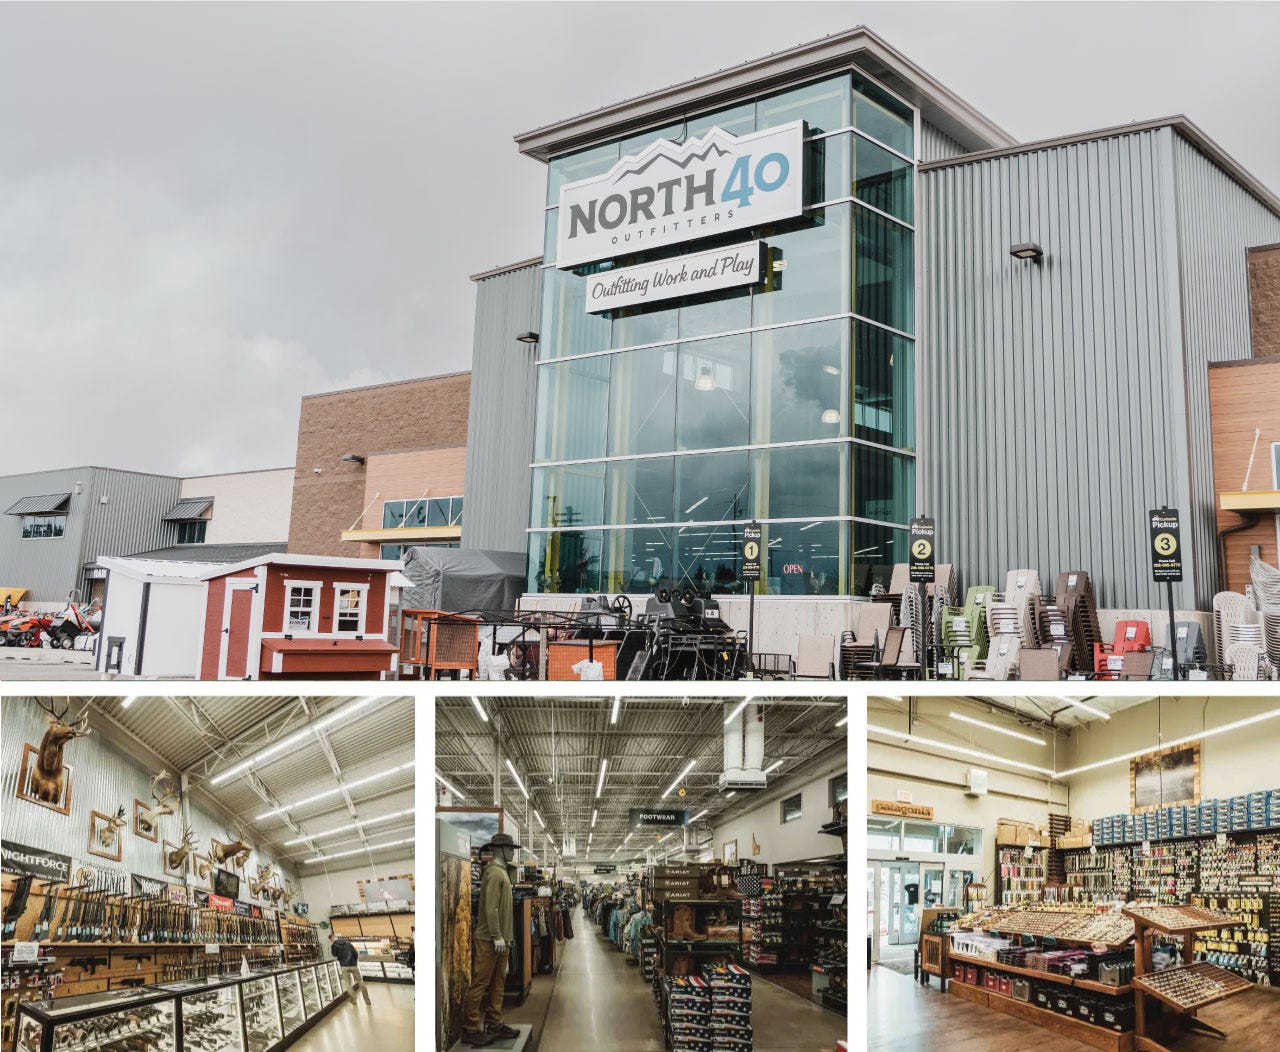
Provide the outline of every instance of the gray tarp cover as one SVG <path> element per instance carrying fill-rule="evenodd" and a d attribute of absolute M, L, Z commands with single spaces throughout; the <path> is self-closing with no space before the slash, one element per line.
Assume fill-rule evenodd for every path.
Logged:
<path fill-rule="evenodd" d="M 433 547 L 412 547 L 404 555 L 404 573 L 413 583 L 413 587 L 402 591 L 401 609 L 432 609 L 454 612 L 472 610 L 510 610 L 515 608 L 525 586 L 526 554 L 521 552 L 503 552 Z"/>

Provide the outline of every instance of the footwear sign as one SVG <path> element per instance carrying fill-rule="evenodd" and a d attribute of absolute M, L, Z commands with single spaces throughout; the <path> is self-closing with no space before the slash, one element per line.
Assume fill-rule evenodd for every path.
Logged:
<path fill-rule="evenodd" d="M 909 581 L 913 583 L 932 583 L 935 579 L 936 547 L 936 536 L 935 519 L 928 517 L 916 517 L 909 522 Z"/>
<path fill-rule="evenodd" d="M 688 814 L 687 810 L 662 809 L 630 809 L 630 822 L 632 826 L 656 826 L 667 827 L 671 826 L 680 827 L 688 824 Z"/>
<path fill-rule="evenodd" d="M 760 523 L 753 521 L 743 526 L 742 537 L 742 563 L 740 575 L 742 580 L 758 581 L 761 576 L 761 545 L 762 533 Z"/>
<path fill-rule="evenodd" d="M 1165 508 L 1150 510 L 1152 577 L 1154 582 L 1181 582 L 1183 578 L 1183 567 L 1180 540 L 1180 521 L 1178 509 Z"/>

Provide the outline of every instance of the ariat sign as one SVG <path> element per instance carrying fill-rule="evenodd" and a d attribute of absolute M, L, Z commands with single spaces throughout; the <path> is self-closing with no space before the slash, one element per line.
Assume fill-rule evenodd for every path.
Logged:
<path fill-rule="evenodd" d="M 638 154 L 622 158 L 607 174 L 563 186 L 560 192 L 556 266 L 563 269 L 639 251 L 760 225 L 801 214 L 803 207 L 804 122 L 800 121 L 739 137 L 717 128 L 680 145 L 660 138 Z"/>
<path fill-rule="evenodd" d="M 587 278 L 586 312 L 593 313 L 757 283 L 762 278 L 765 247 L 761 240 L 748 243 L 609 271 Z"/>

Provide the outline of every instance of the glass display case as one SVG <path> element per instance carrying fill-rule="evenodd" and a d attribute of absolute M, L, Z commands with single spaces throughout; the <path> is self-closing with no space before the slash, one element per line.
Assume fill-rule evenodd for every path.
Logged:
<path fill-rule="evenodd" d="M 334 993 L 328 968 L 322 964 L 315 967 L 315 971 L 317 975 L 322 1004 L 327 1005 L 333 1000 Z"/>
<path fill-rule="evenodd" d="M 283 1036 L 282 1020 L 278 1000 L 275 978 L 269 975 L 264 977 L 245 981 L 240 989 L 245 1023 L 247 1052 L 264 1052 L 279 1042 Z"/>
<path fill-rule="evenodd" d="M 308 966 L 301 969 L 298 973 L 301 981 L 304 1007 L 307 1019 L 311 1019 L 319 1011 L 321 1006 L 315 973 L 313 967 Z"/>
<path fill-rule="evenodd" d="M 277 975 L 277 986 L 284 1031 L 286 1035 L 292 1033 L 305 1022 L 306 1015 L 302 1001 L 301 987 L 298 970 L 291 970 Z"/>
<path fill-rule="evenodd" d="M 114 1052 L 118 1049 L 142 1049 L 148 1052 L 177 1052 L 174 1000 L 151 991 L 141 996 L 134 990 L 124 990 L 21 1003 L 16 1034 L 16 1049 L 20 1052 Z"/>
<path fill-rule="evenodd" d="M 245 1052 L 245 1046 L 241 1015 L 239 983 L 222 980 L 208 980 L 204 988 L 180 995 L 182 1047 L 187 1052 Z"/>
<path fill-rule="evenodd" d="M 329 969 L 336 996 L 343 993 L 343 984 L 339 966 L 336 960 L 331 960 L 325 963 Z"/>

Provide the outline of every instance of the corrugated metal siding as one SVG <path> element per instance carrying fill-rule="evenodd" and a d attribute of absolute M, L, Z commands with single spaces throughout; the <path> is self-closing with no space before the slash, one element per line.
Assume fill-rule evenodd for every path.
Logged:
<path fill-rule="evenodd" d="M 1207 608 L 1216 589 L 1216 519 L 1208 388 L 1209 363 L 1249 358 L 1252 352 L 1246 248 L 1280 241 L 1280 219 L 1180 136 L 1174 135 L 1171 144 L 1175 181 L 1187 388 L 1188 454 L 1194 499 L 1192 527 L 1197 557 L 1193 575 L 1200 607 Z M 1224 479 L 1219 482 L 1226 490 L 1240 487 L 1240 479 Z"/>
<path fill-rule="evenodd" d="M 173 543 L 176 536 L 176 526 L 164 520 L 164 515 L 179 499 L 181 480 L 176 477 L 143 474 L 95 467 L 86 491 L 92 511 L 89 515 L 82 550 L 82 561 L 87 564 L 103 556 L 128 555 L 160 548 Z"/>
<path fill-rule="evenodd" d="M 467 548 L 507 551 L 526 551 L 525 529 L 528 515 L 536 397 L 535 347 L 516 342 L 516 333 L 540 330 L 542 268 L 532 266 L 476 282 L 476 313 L 464 491 L 465 497 L 462 543 Z"/>
<path fill-rule="evenodd" d="M 72 492 L 64 535 L 60 538 L 22 539 L 20 516 L 0 515 L 0 585 L 25 587 L 32 593 L 23 599 L 24 604 L 52 605 L 64 601 L 72 588 L 78 585 L 86 523 L 91 504 L 90 492 L 92 467 L 77 467 L 60 470 L 0 477 L 0 508 L 7 508 L 23 497 L 56 492 Z M 77 482 L 82 483 L 82 493 L 75 492 Z"/>
<path fill-rule="evenodd" d="M 932 124 L 922 119 L 920 123 L 920 141 L 916 152 L 919 160 L 925 163 L 959 156 L 969 152 L 965 147 Z"/>
<path fill-rule="evenodd" d="M 1188 495 L 1177 311 L 1175 232 L 1170 221 L 1172 191 L 1167 128 L 921 173 L 917 240 L 923 290 L 918 358 L 921 510 L 938 518 L 941 558 L 961 566 L 961 584 L 1002 583 L 1009 568 L 1034 568 L 1047 588 L 1061 569 L 1090 569 L 1103 605 L 1147 608 L 1163 602 L 1150 578 L 1145 520 L 1149 506 L 1182 501 Z M 1011 244 L 1036 241 L 1047 253 L 1041 266 L 1011 258 Z M 1186 606 L 1192 593 L 1189 582 L 1178 602 Z"/>

